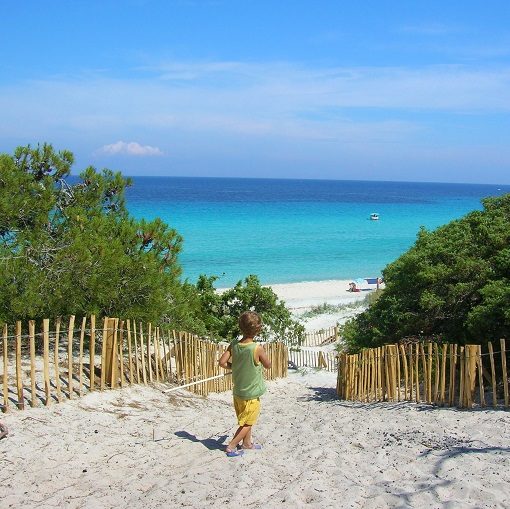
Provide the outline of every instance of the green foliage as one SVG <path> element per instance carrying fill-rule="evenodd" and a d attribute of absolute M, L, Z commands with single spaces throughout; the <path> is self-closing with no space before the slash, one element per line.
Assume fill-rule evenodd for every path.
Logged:
<path fill-rule="evenodd" d="M 131 182 L 119 174 L 104 169 L 100 174 L 91 166 L 81 173 L 79 183 L 70 186 L 65 179 L 70 173 L 73 157 L 69 151 L 55 152 L 50 145 L 45 144 L 34 149 L 27 147 L 19 147 L 13 156 L 0 155 L 0 309 L 0 321 L 8 321 L 95 313 L 110 316 L 136 317 L 142 320 L 158 320 L 168 308 L 170 295 L 179 287 L 177 256 L 181 247 L 181 237 L 160 220 L 138 221 L 129 217 L 124 201 L 124 190 Z"/>
<path fill-rule="evenodd" d="M 0 154 L 0 304 L 0 322 L 92 314 L 166 323 L 174 328 L 230 340 L 238 335 L 237 318 L 244 310 L 253 309 L 260 313 L 264 321 L 262 336 L 266 339 L 303 338 L 304 328 L 291 319 L 290 313 L 269 288 L 263 288 L 255 276 L 250 276 L 231 289 L 219 294 L 214 288 L 215 277 L 200 277 L 196 285 L 180 281 L 180 269 L 177 258 L 182 242 L 181 237 L 158 218 L 152 221 L 132 219 L 126 210 L 124 194 L 131 181 L 120 174 L 106 169 L 99 173 L 90 166 L 80 174 L 78 183 L 71 185 L 66 181 L 73 163 L 73 156 L 69 151 L 55 152 L 50 144 L 36 147 L 19 147 L 13 156 Z"/>
<path fill-rule="evenodd" d="M 189 287 L 188 303 L 186 308 L 189 313 L 187 317 L 189 327 L 195 332 L 207 335 L 213 338 L 220 338 L 230 341 L 239 335 L 238 319 L 241 313 L 248 310 L 253 310 L 260 314 L 264 325 L 260 337 L 265 340 L 283 340 L 299 342 L 304 338 L 304 327 L 292 318 L 290 311 L 285 307 L 285 303 L 279 300 L 271 288 L 261 286 L 257 276 L 251 275 L 239 282 L 232 288 L 219 292 L 215 289 L 214 285 L 218 278 L 214 276 L 208 277 L 203 275 L 199 278 L 195 287 L 195 295 L 193 295 L 193 288 Z M 173 323 L 180 319 L 169 319 Z"/>
<path fill-rule="evenodd" d="M 432 232 L 423 229 L 419 232 L 415 245 L 383 271 L 386 288 L 377 301 L 364 312 L 343 327 L 343 337 L 351 350 L 395 342 L 407 337 L 437 337 L 461 343 L 482 343 L 510 335 L 510 194 L 501 197 L 483 199 L 484 211 L 475 211 Z"/>

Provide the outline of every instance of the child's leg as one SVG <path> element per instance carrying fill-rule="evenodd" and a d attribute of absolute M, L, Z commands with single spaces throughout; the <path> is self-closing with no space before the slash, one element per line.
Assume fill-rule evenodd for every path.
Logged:
<path fill-rule="evenodd" d="M 250 426 L 249 429 L 242 442 L 243 447 L 247 448 L 251 448 L 253 445 L 252 434 L 252 430 L 253 426 Z"/>
<path fill-rule="evenodd" d="M 245 425 L 239 427 L 234 435 L 233 439 L 229 443 L 227 446 L 227 451 L 234 451 L 239 443 L 244 442 L 245 438 L 248 434 L 251 438 L 251 425 Z"/>

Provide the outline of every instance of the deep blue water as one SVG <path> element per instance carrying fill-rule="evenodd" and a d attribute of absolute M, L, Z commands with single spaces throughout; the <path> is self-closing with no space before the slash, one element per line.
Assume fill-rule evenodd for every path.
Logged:
<path fill-rule="evenodd" d="M 349 279 L 379 275 L 386 264 L 394 260 L 413 244 L 420 226 L 433 229 L 482 206 L 481 198 L 510 192 L 510 186 L 456 184 L 343 181 L 165 177 L 134 177 L 134 184 L 127 192 L 127 207 L 135 217 L 160 217 L 184 237 L 184 245 L 180 260 L 186 277 L 194 282 L 200 273 L 222 276 L 217 286 L 230 286 L 247 275 L 256 273 L 264 284 L 337 279 Z M 380 214 L 380 221 L 370 221 L 369 216 L 373 211 Z"/>

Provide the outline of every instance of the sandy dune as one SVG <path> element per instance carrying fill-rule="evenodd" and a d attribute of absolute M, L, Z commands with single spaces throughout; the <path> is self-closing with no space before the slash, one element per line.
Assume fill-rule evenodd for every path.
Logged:
<path fill-rule="evenodd" d="M 286 379 L 271 382 L 264 398 L 260 423 L 255 429 L 255 439 L 263 445 L 263 451 L 247 451 L 242 458 L 226 458 L 222 446 L 236 426 L 229 393 L 198 397 L 184 391 L 166 394 L 155 388 L 139 387 L 88 395 L 80 400 L 3 415 L 2 420 L 11 428 L 9 437 L 0 441 L 1 464 L 0 498 L 2 508 L 15 507 L 145 508 L 170 507 L 328 508 L 333 507 L 436 507 L 469 508 L 510 506 L 510 413 L 502 411 L 486 410 L 468 412 L 410 404 L 355 404 L 338 401 L 334 395 L 335 374 L 323 372 L 294 373 Z"/>

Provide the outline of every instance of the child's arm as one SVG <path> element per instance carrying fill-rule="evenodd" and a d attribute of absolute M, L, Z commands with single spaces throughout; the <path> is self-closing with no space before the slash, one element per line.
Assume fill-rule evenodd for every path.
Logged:
<path fill-rule="evenodd" d="M 270 369 L 272 365 L 271 362 L 267 356 L 265 351 L 263 347 L 259 344 L 258 346 L 255 353 L 255 360 L 258 362 L 262 363 L 263 367 L 267 369 Z"/>
<path fill-rule="evenodd" d="M 231 361 L 230 363 L 231 355 L 231 347 L 229 346 L 227 350 L 222 354 L 218 362 L 221 367 L 225 369 L 231 368 L 232 366 Z"/>

